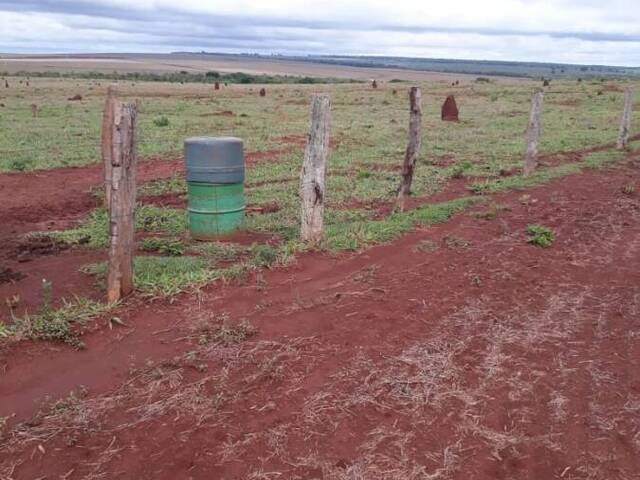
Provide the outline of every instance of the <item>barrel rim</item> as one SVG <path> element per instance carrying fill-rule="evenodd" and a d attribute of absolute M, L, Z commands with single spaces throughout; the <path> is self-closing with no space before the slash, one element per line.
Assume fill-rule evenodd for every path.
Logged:
<path fill-rule="evenodd" d="M 191 144 L 208 144 L 213 141 L 226 142 L 232 144 L 238 143 L 243 144 L 243 140 L 241 138 L 230 136 L 221 136 L 217 137 L 209 136 L 195 136 L 193 137 L 189 137 L 184 140 L 184 145 Z"/>

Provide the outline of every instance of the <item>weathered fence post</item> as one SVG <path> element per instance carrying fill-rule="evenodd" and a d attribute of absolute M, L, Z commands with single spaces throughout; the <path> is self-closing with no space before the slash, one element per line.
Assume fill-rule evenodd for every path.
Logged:
<path fill-rule="evenodd" d="M 136 165 L 137 161 L 136 128 L 137 107 L 135 103 L 125 103 L 113 101 L 113 123 L 111 129 L 112 134 L 111 165 L 110 224 L 110 242 L 107 286 L 108 302 L 114 302 L 133 291 L 133 278 L 134 222 L 134 214 L 136 190 Z"/>
<path fill-rule="evenodd" d="M 328 95 L 313 95 L 311 104 L 310 128 L 301 171 L 301 184 L 300 188 L 301 200 L 301 239 L 305 241 L 317 242 L 321 241 L 323 233 L 323 222 L 325 191 L 325 181 L 326 165 L 329 153 L 330 119 L 330 100 Z"/>
<path fill-rule="evenodd" d="M 413 176 L 418 154 L 421 147 L 421 131 L 422 117 L 421 94 L 420 88 L 412 86 L 409 92 L 410 106 L 409 137 L 408 144 L 406 148 L 402 171 L 401 183 L 398 189 L 398 194 L 396 204 L 397 208 L 402 212 L 405 208 L 405 203 L 411 191 L 411 187 Z"/>
<path fill-rule="evenodd" d="M 114 98 L 114 86 L 108 86 L 104 106 L 102 122 L 101 148 L 101 152 L 103 167 L 105 195 L 105 207 L 110 209 L 111 193 L 111 169 L 112 133 Z"/>
<path fill-rule="evenodd" d="M 629 87 L 625 90 L 624 101 L 624 107 L 621 119 L 618 139 L 617 144 L 617 149 L 623 149 L 627 148 L 630 131 L 632 115 L 633 95 L 633 91 L 631 87 Z"/>
<path fill-rule="evenodd" d="M 538 163 L 538 145 L 541 128 L 541 117 L 543 105 L 544 93 L 542 90 L 537 90 L 532 96 L 528 127 L 527 129 L 526 136 L 527 147 L 524 162 L 523 174 L 526 176 L 532 174 L 537 167 Z"/>

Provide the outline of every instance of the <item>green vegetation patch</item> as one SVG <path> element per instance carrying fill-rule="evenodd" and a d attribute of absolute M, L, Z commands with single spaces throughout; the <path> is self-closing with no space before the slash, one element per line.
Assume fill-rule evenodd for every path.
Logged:
<path fill-rule="evenodd" d="M 142 295 L 156 297 L 172 297 L 182 292 L 188 287 L 193 287 L 204 284 L 216 278 L 215 272 L 210 269 L 206 260 L 199 257 L 187 256 L 174 257 L 164 256 L 136 256 L 134 260 L 134 285 Z M 101 262 L 83 268 L 86 273 L 95 274 L 101 281 L 105 278 L 107 271 L 107 262 Z"/>
<path fill-rule="evenodd" d="M 549 228 L 541 225 L 533 224 L 527 226 L 527 233 L 529 237 L 527 241 L 532 244 L 540 247 L 547 248 L 551 246 L 555 239 L 555 235 L 553 231 Z"/>
<path fill-rule="evenodd" d="M 55 309 L 46 302 L 38 312 L 32 315 L 27 313 L 24 317 L 15 319 L 12 325 L 0 324 L 0 336 L 16 339 L 37 339 L 53 341 L 60 341 L 81 349 L 84 346 L 75 327 L 83 324 L 101 314 L 105 313 L 111 309 L 112 305 L 106 304 L 83 298 L 77 298 L 73 301 L 64 303 L 62 307 Z"/>
<path fill-rule="evenodd" d="M 456 213 L 481 200 L 480 196 L 465 197 L 442 203 L 424 205 L 407 212 L 396 212 L 381 220 L 364 220 L 352 222 L 345 225 L 330 225 L 327 232 L 326 244 L 329 249 L 336 250 L 356 250 L 370 244 L 390 241 L 419 225 L 430 225 L 444 222 Z"/>
<path fill-rule="evenodd" d="M 149 237 L 144 239 L 143 240 L 141 246 L 142 250 L 150 252 L 157 252 L 163 255 L 170 256 L 179 256 L 184 254 L 186 247 L 182 241 L 175 239 L 170 239 L 158 237 Z"/>
<path fill-rule="evenodd" d="M 484 194 L 497 192 L 514 189 L 521 189 L 545 183 L 553 179 L 580 172 L 580 165 L 576 164 L 567 164 L 559 166 L 536 170 L 533 174 L 526 176 L 520 175 L 495 179 L 472 184 L 469 188 L 475 193 Z"/>
<path fill-rule="evenodd" d="M 605 167 L 623 160 L 626 158 L 626 153 L 619 151 L 603 151 L 587 154 L 583 159 L 584 167 L 596 169 Z"/>
<path fill-rule="evenodd" d="M 42 233 L 56 239 L 74 245 L 83 245 L 93 248 L 100 248 L 107 247 L 109 243 L 109 227 L 108 212 L 103 207 L 92 211 L 79 226 L 68 230 L 47 232 Z M 137 208 L 135 218 L 136 230 L 171 235 L 180 235 L 188 230 L 186 210 L 165 208 L 154 205 L 143 205 Z"/>

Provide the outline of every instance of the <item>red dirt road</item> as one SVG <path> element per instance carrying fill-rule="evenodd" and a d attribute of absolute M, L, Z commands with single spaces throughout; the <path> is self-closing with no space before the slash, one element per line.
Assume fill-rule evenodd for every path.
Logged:
<path fill-rule="evenodd" d="M 63 347 L 32 346 L 6 352 L 0 386 L 0 415 L 28 418 L 47 394 L 63 400 L 26 422 L 6 428 L 0 449 L 0 478 L 263 479 L 629 479 L 640 478 L 640 165 L 637 161 L 626 167 L 607 171 L 587 171 L 538 188 L 492 197 L 499 207 L 481 205 L 443 225 L 422 229 L 393 242 L 352 256 L 308 255 L 291 268 L 266 272 L 243 286 L 211 286 L 199 299 L 184 299 L 170 306 L 157 303 L 131 309 L 125 317 L 127 328 L 100 328 L 85 338 L 89 349 L 79 353 Z M 527 244 L 525 230 L 533 222 L 553 228 L 558 238 L 548 250 Z"/>

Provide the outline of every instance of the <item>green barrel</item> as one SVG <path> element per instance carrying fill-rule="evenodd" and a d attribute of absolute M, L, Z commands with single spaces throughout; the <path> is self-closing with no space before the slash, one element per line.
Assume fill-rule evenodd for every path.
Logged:
<path fill-rule="evenodd" d="M 229 184 L 219 184 L 187 181 L 188 199 L 189 227 L 193 238 L 200 240 L 210 240 L 220 235 L 227 234 L 244 227 L 244 215 L 245 205 L 243 183 Z"/>

